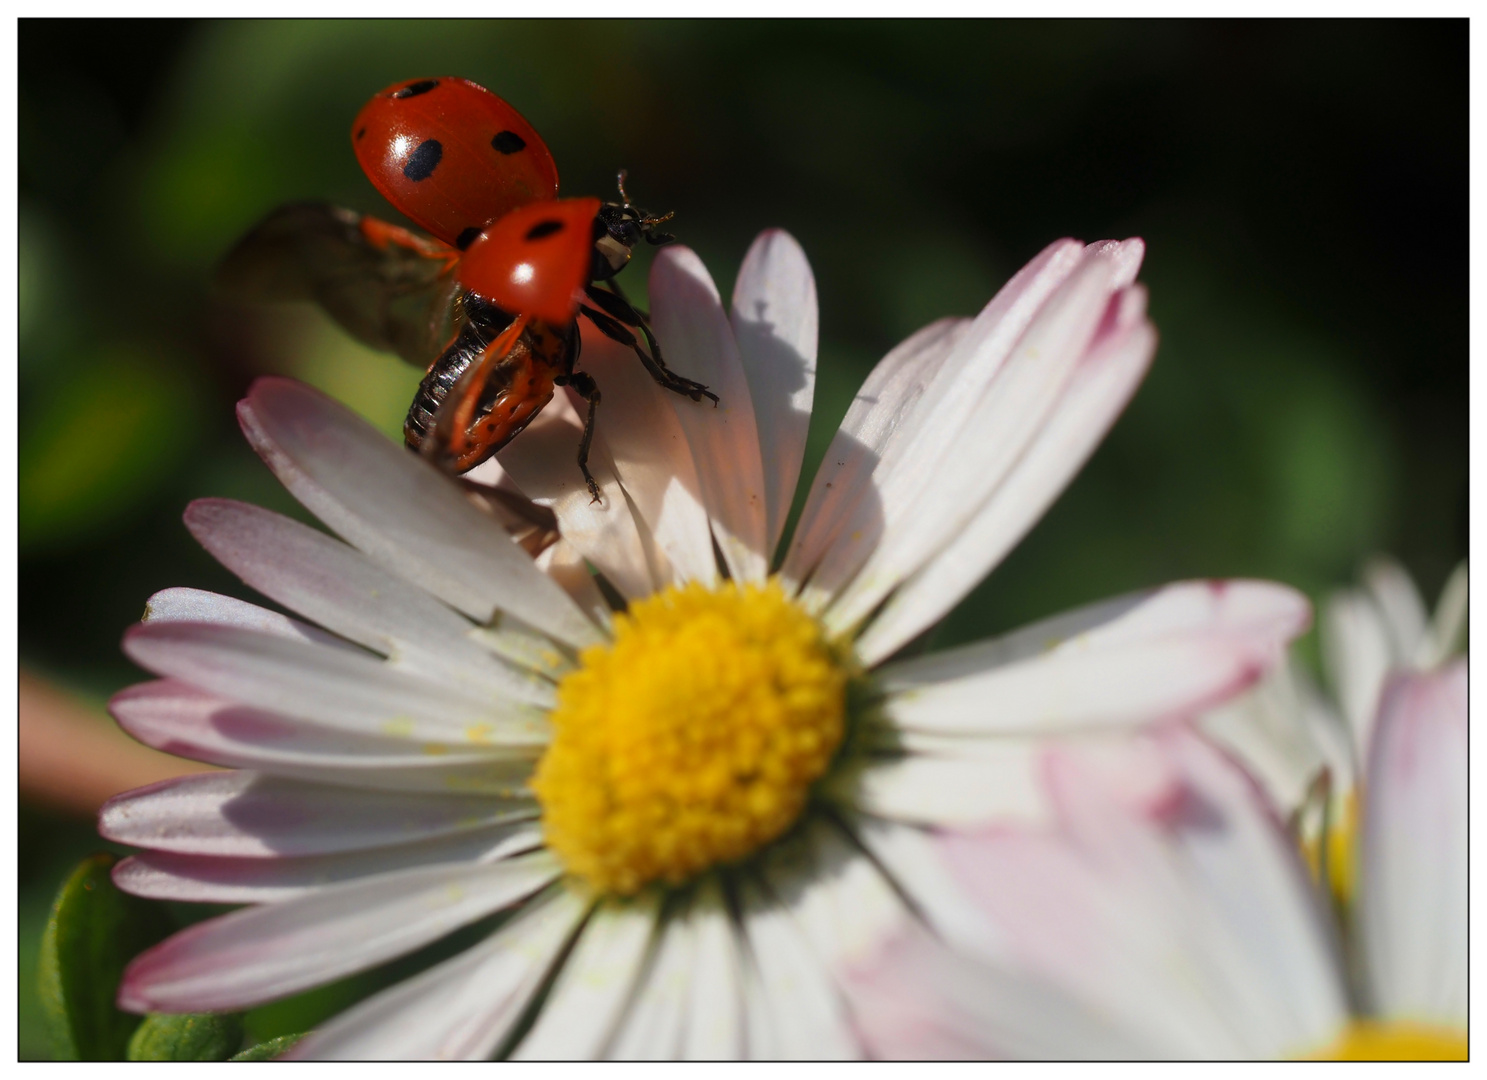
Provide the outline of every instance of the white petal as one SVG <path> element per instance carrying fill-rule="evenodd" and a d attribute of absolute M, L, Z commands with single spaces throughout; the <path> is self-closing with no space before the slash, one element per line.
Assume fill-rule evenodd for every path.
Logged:
<path fill-rule="evenodd" d="M 1363 814 L 1358 915 L 1372 1003 L 1384 1017 L 1465 1028 L 1467 1024 L 1468 956 L 1468 852 L 1467 667 L 1464 658 L 1433 675 L 1396 675 L 1385 690 L 1369 762 Z"/>
<path fill-rule="evenodd" d="M 1005 819 L 1033 822 L 1045 819 L 1049 808 L 1040 783 L 1040 740 L 1002 739 L 992 742 L 988 739 L 979 757 L 914 755 L 865 766 L 851 788 L 832 788 L 848 804 L 880 817 L 916 825 L 963 826 Z"/>
<path fill-rule="evenodd" d="M 887 942 L 873 961 L 853 968 L 849 974 L 849 992 L 863 1041 L 875 1058 L 919 1060 L 1019 1058 L 1037 1060 L 1089 1060 L 1154 1059 L 1164 1056 L 1161 1048 L 1029 972 L 989 965 L 953 949 L 910 920 Z"/>
<path fill-rule="evenodd" d="M 649 964 L 637 987 L 634 999 L 604 1057 L 614 1060 L 674 1060 L 680 1056 L 687 1019 L 687 1005 L 698 955 L 695 924 L 688 916 L 687 906 L 670 915 L 657 932 L 658 939 Z"/>
<path fill-rule="evenodd" d="M 766 496 L 760 446 L 751 396 L 732 330 L 724 314 L 717 289 L 701 260 L 686 247 L 669 246 L 658 254 L 651 271 L 652 322 L 667 364 L 678 373 L 705 384 L 720 400 L 715 408 L 706 398 L 700 404 L 673 394 L 671 403 L 688 437 L 712 528 L 734 580 L 762 582 L 768 571 Z"/>
<path fill-rule="evenodd" d="M 550 682 L 501 663 L 469 639 L 470 622 L 417 587 L 377 566 L 355 549 L 299 522 L 245 503 L 219 499 L 204 499 L 193 502 L 184 516 L 188 529 L 215 558 L 256 590 L 350 640 L 390 657 L 395 664 L 474 692 L 511 697 L 550 707 L 556 699 Z"/>
<path fill-rule="evenodd" d="M 239 407 L 239 420 L 250 442 L 294 496 L 328 526 L 372 559 L 480 622 L 488 622 L 496 611 L 506 611 L 559 640 L 579 648 L 599 641 L 599 632 L 556 585 L 534 568 L 532 561 L 493 518 L 472 504 L 456 486 L 421 459 L 398 447 L 346 408 L 304 385 L 280 378 L 260 378 Z"/>
<path fill-rule="evenodd" d="M 132 628 L 125 636 L 124 651 L 136 662 L 155 673 L 171 676 L 223 697 L 273 712 L 358 733 L 457 744 L 499 743 L 511 746 L 542 746 L 547 741 L 545 713 L 531 705 L 492 698 L 480 698 L 391 667 L 370 656 L 249 630 L 204 624 L 152 623 Z"/>
<path fill-rule="evenodd" d="M 121 861 L 112 872 L 115 885 L 131 894 L 155 899 L 218 904 L 270 903 L 298 897 L 328 885 L 424 865 L 493 862 L 541 846 L 541 828 L 534 820 L 485 828 L 400 846 L 336 854 L 290 858 L 233 858 L 146 851 Z"/>
<path fill-rule="evenodd" d="M 513 1060 L 567 1060 L 596 1058 L 607 1044 L 641 973 L 646 951 L 657 925 L 659 898 L 653 893 L 631 901 L 609 900 L 601 903 L 585 927 L 550 991 L 532 1029 L 512 1054 Z"/>
<path fill-rule="evenodd" d="M 1145 375 L 1156 346 L 1155 330 L 1143 323 L 1079 366 L 1047 422 L 986 504 L 934 559 L 903 584 L 858 640 L 857 651 L 864 663 L 874 665 L 941 618 L 1015 546 L 1072 479 L 1103 438 Z"/>
<path fill-rule="evenodd" d="M 1290 840 L 1242 774 L 1191 735 L 1174 730 L 1158 744 L 1180 779 L 1166 800 L 1132 799 L 1120 790 L 1120 771 L 1081 768 L 1077 751 L 1050 758 L 1048 773 L 1065 831 L 1065 839 L 1019 830 L 945 836 L 937 845 L 957 881 L 999 927 L 1024 966 L 1158 1048 L 1153 1057 L 1274 1057 L 1307 1052 L 1326 1042 L 1347 1016 L 1339 964 L 1330 947 L 1322 912 Z"/>
<path fill-rule="evenodd" d="M 745 1007 L 744 964 L 737 932 L 715 881 L 709 878 L 700 886 L 688 915 L 695 936 L 696 956 L 687 1001 L 687 1025 L 683 1036 L 682 1055 L 687 1060 L 733 1060 L 743 1056 L 745 1035 L 744 1014 Z"/>
<path fill-rule="evenodd" d="M 818 339 L 818 314 L 815 281 L 805 254 L 791 234 L 777 229 L 764 232 L 753 243 L 738 274 L 731 305 L 731 322 L 750 391 L 763 455 L 767 550 L 772 553 L 779 540 L 798 481 L 814 397 Z"/>
<path fill-rule="evenodd" d="M 308 641 L 351 649 L 346 642 L 313 626 L 244 601 L 197 589 L 174 587 L 154 593 L 147 602 L 142 622 L 149 623 L 187 622 L 234 626 L 274 634 L 292 640 Z"/>
<path fill-rule="evenodd" d="M 523 1015 L 528 1003 L 585 912 L 587 905 L 567 890 L 557 890 L 553 896 L 536 899 L 482 943 L 412 979 L 406 980 L 341 1014 L 297 1044 L 285 1058 L 299 1060 L 488 1060 Z"/>
<path fill-rule="evenodd" d="M 1375 556 L 1364 568 L 1363 579 L 1383 615 L 1390 637 L 1393 655 L 1399 663 L 1408 662 L 1419 649 L 1427 628 L 1427 613 L 1422 599 L 1407 571 L 1394 560 Z"/>
<path fill-rule="evenodd" d="M 1329 596 L 1321 609 L 1320 638 L 1326 670 L 1349 725 L 1353 741 L 1361 756 L 1366 756 L 1372 727 L 1385 677 L 1398 658 L 1393 655 L 1389 632 L 1383 616 L 1370 596 L 1362 590 L 1343 590 Z"/>
<path fill-rule="evenodd" d="M 1041 307 L 1085 257 L 1083 246 L 1069 239 L 1052 244 L 1006 284 L 962 334 L 925 389 L 923 399 L 907 413 L 895 437 L 873 469 L 873 498 L 857 499 L 814 572 L 814 589 L 827 596 L 835 596 L 853 577 L 891 529 L 912 509 L 919 494 L 951 448 L 965 448 L 987 437 L 983 424 L 968 432 L 967 423 L 1019 339 Z M 966 475 L 963 458 L 957 475 Z"/>
<path fill-rule="evenodd" d="M 1411 658 L 1416 665 L 1427 670 L 1437 666 L 1464 649 L 1467 626 L 1469 596 L 1467 562 L 1463 561 L 1457 566 L 1443 588 L 1427 633 L 1415 656 Z"/>
<path fill-rule="evenodd" d="M 792 1060 L 851 1060 L 861 1056 L 845 1007 L 824 965 L 816 958 L 787 909 L 751 882 L 745 882 L 740 890 L 741 917 L 757 974 L 756 992 L 749 999 L 750 1059 L 781 1057 Z M 769 1036 L 756 1042 L 754 1035 L 756 1021 L 766 1024 Z"/>
<path fill-rule="evenodd" d="M 602 501 L 594 502 L 575 460 L 583 426 L 583 403 L 572 398 L 566 390 L 561 390 L 520 437 L 498 452 L 501 463 L 529 497 L 555 511 L 563 537 L 607 575 L 625 597 L 646 596 L 655 589 L 655 575 L 646 558 L 645 548 L 630 507 L 620 487 L 607 440 L 608 425 L 598 426 L 598 417 L 605 413 L 601 402 L 588 464 L 601 490 Z"/>
<path fill-rule="evenodd" d="M 914 904 L 917 913 L 938 937 L 951 943 L 958 949 L 972 952 L 983 957 L 1004 958 L 1009 954 L 1003 936 L 950 873 L 940 856 L 930 833 L 919 828 L 888 821 L 866 818 L 853 822 L 854 833 L 888 875 Z"/>
<path fill-rule="evenodd" d="M 876 865 L 835 826 L 819 818 L 807 824 L 795 840 L 776 845 L 765 862 L 764 873 L 772 891 L 792 913 L 816 957 L 833 976 L 870 956 L 910 913 Z"/>
<path fill-rule="evenodd" d="M 660 551 L 650 557 L 663 586 L 677 579 L 711 583 L 718 577 L 711 536 L 696 468 L 686 433 L 672 404 L 682 409 L 695 404 L 666 390 L 649 375 L 633 351 L 598 333 L 585 337 L 582 366 L 593 375 L 603 394 L 600 414 L 603 433 L 631 507 L 644 526 L 640 534 Z"/>
<path fill-rule="evenodd" d="M 948 733 L 1051 733 L 1138 724 L 1194 714 L 1249 685 L 1283 657 L 1285 644 L 1305 627 L 1310 609 L 1301 594 L 1272 583 L 1239 581 L 1182 583 L 1072 612 L 1000 639 L 885 668 L 882 674 L 889 714 L 900 727 Z M 1077 635 L 1064 640 L 1059 633 L 1078 629 Z M 1029 656 L 1040 644 L 1045 651 Z"/>
<path fill-rule="evenodd" d="M 536 564 L 541 570 L 560 584 L 586 614 L 608 633 L 612 625 L 611 610 L 594 580 L 582 554 L 565 540 L 559 539 L 537 557 Z"/>
<path fill-rule="evenodd" d="M 1202 716 L 1198 722 L 1202 731 L 1241 760 L 1286 815 L 1303 807 L 1314 780 L 1323 768 L 1329 769 L 1334 793 L 1351 791 L 1357 771 L 1352 759 L 1351 740 L 1342 717 L 1325 701 L 1303 668 L 1290 657 L 1248 692 L 1234 698 Z"/>
<path fill-rule="evenodd" d="M 1092 255 L 1063 283 L 1002 362 L 996 364 L 994 377 L 976 392 L 975 402 L 954 402 L 955 443 L 941 443 L 932 463 L 917 456 L 902 463 L 882 489 L 885 523 L 882 539 L 854 578 L 828 610 L 824 619 L 830 629 L 841 631 L 857 627 L 900 582 L 919 569 L 956 537 L 984 506 L 1043 427 L 1111 307 L 1113 261 Z M 953 355 L 943 369 L 940 382 L 957 371 Z M 974 328 L 957 354 L 975 337 Z"/>
<path fill-rule="evenodd" d="M 321 889 L 297 899 L 241 910 L 191 927 L 137 957 L 126 970 L 119 992 L 119 1006 L 132 1011 L 212 1011 L 241 1008 L 278 998 L 378 965 L 530 895 L 562 873 L 555 857 L 543 852 L 485 865 L 424 867 Z"/>
<path fill-rule="evenodd" d="M 109 710 L 127 732 L 145 744 L 171 754 L 213 764 L 338 785 L 447 793 L 525 794 L 525 782 L 535 764 L 535 758 L 496 758 L 476 748 L 436 743 L 422 745 L 324 728 L 240 705 L 169 678 L 128 688 L 110 700 Z"/>
<path fill-rule="evenodd" d="M 101 807 L 99 834 L 116 842 L 157 850 L 202 855 L 265 858 L 325 854 L 392 846 L 533 817 L 537 808 L 531 801 L 366 791 L 317 785 L 244 772 L 194 774 L 165 781 L 116 796 Z"/>
<path fill-rule="evenodd" d="M 881 528 L 882 512 L 858 507 L 862 501 L 878 502 L 878 494 L 871 481 L 881 462 L 889 461 L 908 431 L 913 430 L 912 417 L 946 358 L 972 325 L 970 319 L 944 319 L 926 326 L 893 349 L 877 364 L 855 396 L 817 472 L 781 572 L 786 583 L 795 588 L 812 576 L 854 515 Z M 820 587 L 808 585 L 802 600 L 810 610 L 819 611 L 833 594 L 830 574 Z"/>

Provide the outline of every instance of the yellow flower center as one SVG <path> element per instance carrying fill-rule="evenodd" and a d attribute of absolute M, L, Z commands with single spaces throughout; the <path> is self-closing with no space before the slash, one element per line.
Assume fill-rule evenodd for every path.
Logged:
<path fill-rule="evenodd" d="M 1336 1041 L 1323 1050 L 1307 1056 L 1314 1060 L 1355 1061 L 1411 1061 L 1468 1060 L 1468 1040 L 1466 1031 L 1400 1021 L 1355 1020 L 1347 1025 Z"/>
<path fill-rule="evenodd" d="M 814 620 L 791 602 L 775 581 L 763 586 L 675 587 L 636 603 L 616 618 L 614 641 L 584 651 L 579 669 L 562 680 L 552 718 L 554 737 L 531 782 L 542 808 L 545 839 L 569 869 L 600 891 L 630 894 L 655 879 L 678 884 L 713 865 L 742 859 L 790 828 L 806 804 L 811 786 L 826 770 L 844 737 L 847 671 Z"/>

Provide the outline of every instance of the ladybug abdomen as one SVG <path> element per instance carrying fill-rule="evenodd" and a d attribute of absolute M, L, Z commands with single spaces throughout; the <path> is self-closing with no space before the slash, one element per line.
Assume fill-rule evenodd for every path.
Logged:
<path fill-rule="evenodd" d="M 551 324 L 532 322 L 506 355 L 491 364 L 481 386 L 470 391 L 478 395 L 470 421 L 464 431 L 451 434 L 450 445 L 444 448 L 456 472 L 466 472 L 483 462 L 521 432 L 553 396 L 557 377 L 568 370 L 572 336 Z M 420 453 L 436 428 L 438 415 L 463 375 L 480 358 L 491 340 L 474 322 L 467 326 L 431 367 L 421 384 L 405 420 L 405 443 Z"/>

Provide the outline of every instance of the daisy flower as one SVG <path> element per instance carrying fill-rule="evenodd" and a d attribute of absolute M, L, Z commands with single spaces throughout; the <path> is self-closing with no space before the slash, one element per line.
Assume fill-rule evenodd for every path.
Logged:
<path fill-rule="evenodd" d="M 1445 666 L 1464 646 L 1468 611 L 1467 564 L 1459 564 L 1445 585 L 1432 616 L 1407 572 L 1394 560 L 1376 556 L 1364 567 L 1362 586 L 1335 592 L 1322 606 L 1320 626 L 1324 673 L 1333 693 L 1329 699 L 1295 660 L 1282 665 L 1252 690 L 1202 717 L 1204 730 L 1237 754 L 1291 819 L 1315 873 L 1328 881 L 1337 902 L 1346 907 L 1353 893 L 1359 781 L 1370 752 L 1383 689 L 1391 671 L 1432 672 Z"/>
<path fill-rule="evenodd" d="M 120 1006 L 137 1011 L 239 1010 L 372 967 L 490 917 L 483 941 L 344 1012 L 295 1047 L 295 1056 L 329 1058 L 854 1057 L 868 1048 L 840 984 L 842 970 L 936 884 L 893 853 L 896 837 L 1046 812 L 1036 777 L 1045 740 L 1100 739 L 1212 705 L 1257 679 L 1310 617 L 1302 596 L 1267 582 L 1181 583 L 1072 612 L 991 642 L 899 662 L 890 658 L 944 615 L 1031 527 L 1099 442 L 1144 375 L 1156 343 L 1136 277 L 1143 244 L 1056 242 L 1013 278 L 975 319 L 936 322 L 895 348 L 868 377 L 830 446 L 776 574 L 769 573 L 800 473 L 815 379 L 817 312 L 811 268 L 788 234 L 766 232 L 741 267 L 729 314 L 700 259 L 667 247 L 652 270 L 653 323 L 672 367 L 718 392 L 717 408 L 667 395 L 623 349 L 586 339 L 583 363 L 604 390 L 590 464 L 604 497 L 593 503 L 572 460 L 580 429 L 569 399 L 555 401 L 491 469 L 554 512 L 563 538 L 534 558 L 501 527 L 501 503 L 474 497 L 325 397 L 287 380 L 261 379 L 239 407 L 243 431 L 283 484 L 340 539 L 252 506 L 215 499 L 192 504 L 185 522 L 210 552 L 252 587 L 305 620 L 190 589 L 158 593 L 123 645 L 131 659 L 163 678 L 119 694 L 112 711 L 144 743 L 239 770 L 180 779 L 119 796 L 101 814 L 103 835 L 145 850 L 117 868 L 120 887 L 146 897 L 253 905 L 187 929 L 133 961 L 120 987 Z"/>
<path fill-rule="evenodd" d="M 1437 671 L 1394 675 L 1382 697 L 1366 774 L 1357 916 L 1338 928 L 1267 798 L 1233 762 L 1182 725 L 1156 733 L 1148 745 L 1128 745 L 1121 768 L 1069 749 L 1049 753 L 1047 779 L 1060 818 L 1057 829 L 984 831 L 924 839 L 917 855 L 942 878 L 941 912 L 930 912 L 939 939 L 908 919 L 846 980 L 870 1050 L 885 1056 L 1003 1056 L 1040 1058 L 1243 1059 L 1310 1057 L 1352 1060 L 1466 1059 L 1467 1051 L 1467 674 L 1464 660 Z"/>

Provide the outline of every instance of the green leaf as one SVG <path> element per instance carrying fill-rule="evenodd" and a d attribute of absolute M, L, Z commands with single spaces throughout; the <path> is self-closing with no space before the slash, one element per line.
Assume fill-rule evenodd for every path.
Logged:
<path fill-rule="evenodd" d="M 139 1018 L 115 1007 L 116 992 L 124 967 L 133 957 L 171 933 L 173 927 L 165 908 L 124 894 L 114 886 L 109 874 L 116 857 L 103 853 L 84 860 L 63 885 L 55 901 L 42 940 L 38 988 L 57 1060 L 123 1060 Z"/>
<path fill-rule="evenodd" d="M 228 1059 L 234 1062 L 244 1062 L 273 1060 L 293 1046 L 304 1037 L 305 1032 L 276 1037 L 248 1048 Z"/>
<path fill-rule="evenodd" d="M 225 1061 L 232 1057 L 242 1044 L 244 1030 L 241 1014 L 149 1014 L 135 1032 L 128 1045 L 128 1059 L 132 1061 Z"/>

